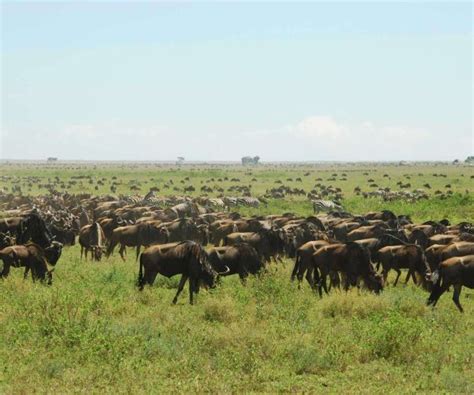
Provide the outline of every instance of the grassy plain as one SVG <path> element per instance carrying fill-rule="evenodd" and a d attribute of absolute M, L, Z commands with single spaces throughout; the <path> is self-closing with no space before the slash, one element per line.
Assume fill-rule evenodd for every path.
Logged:
<path fill-rule="evenodd" d="M 158 278 L 154 286 L 139 293 L 134 286 L 138 267 L 131 252 L 124 263 L 116 255 L 97 264 L 80 261 L 78 245 L 65 249 L 56 269 L 53 286 L 49 287 L 23 280 L 20 269 L 13 269 L 10 277 L 0 283 L 0 393 L 120 393 L 221 392 L 404 393 L 474 393 L 473 345 L 474 341 L 474 308 L 472 291 L 464 289 L 460 299 L 466 313 L 460 314 L 452 303 L 450 293 L 443 296 L 435 310 L 424 306 L 428 293 L 412 285 L 387 288 L 380 296 L 354 290 L 347 293 L 334 292 L 321 300 L 304 284 L 300 290 L 288 280 L 292 262 L 274 266 L 260 278 L 251 279 L 244 288 L 236 278 L 225 278 L 217 289 L 200 292 L 196 305 L 190 306 L 185 292 L 176 306 L 171 305 L 178 279 Z M 323 183 L 341 187 L 346 197 L 344 204 L 349 211 L 358 212 L 388 208 L 400 213 L 410 213 L 417 221 L 447 217 L 453 221 L 474 220 L 472 168 L 449 166 L 396 167 L 330 166 L 318 168 L 290 166 L 243 169 L 236 167 L 133 167 L 77 165 L 78 169 L 60 167 L 36 168 L 11 165 L 2 167 L 2 176 L 36 176 L 45 181 L 56 176 L 66 181 L 73 175 L 91 174 L 95 179 L 116 177 L 122 181 L 117 193 L 129 193 L 130 180 L 140 183 L 143 195 L 155 184 L 166 194 L 183 194 L 161 187 L 170 178 L 178 187 L 186 176 L 197 187 L 210 178 L 240 178 L 241 183 L 251 183 L 257 196 L 281 179 L 284 184 L 310 190 L 319 176 Z M 391 203 L 357 197 L 352 192 L 356 184 L 369 191 L 366 178 L 372 178 L 381 186 L 392 186 L 409 173 L 413 189 L 430 182 L 433 192 L 451 182 L 454 196 L 445 200 L 434 199 L 413 204 Z M 312 208 L 302 197 L 273 201 L 259 210 L 242 209 L 248 213 L 280 213 L 288 210 L 307 215 Z M 96 191 L 93 184 L 71 187 L 70 192 L 110 193 L 107 183 Z M 335 172 L 347 172 L 347 181 L 325 181 Z M 11 188 L 11 180 L 2 180 L 0 187 Z M 433 177 L 433 173 L 447 174 L 446 178 Z M 225 188 L 239 183 L 224 181 Z M 285 179 L 302 177 L 302 183 Z M 33 186 L 31 193 L 45 193 Z"/>
<path fill-rule="evenodd" d="M 111 194 L 110 183 L 116 182 L 116 194 L 145 194 L 153 187 L 160 188 L 158 194 L 166 196 L 179 195 L 200 196 L 202 185 L 224 187 L 226 196 L 238 196 L 239 192 L 226 192 L 231 186 L 250 185 L 253 196 L 262 196 L 266 190 L 280 186 L 276 181 L 281 180 L 283 185 L 293 188 L 301 188 L 308 192 L 318 183 L 341 188 L 344 195 L 343 204 L 346 210 L 355 213 L 363 213 L 373 210 L 390 209 L 397 213 L 411 215 L 414 221 L 439 220 L 446 217 L 453 222 L 466 221 L 474 222 L 474 166 L 457 166 L 442 164 L 422 164 L 406 166 L 400 166 L 393 164 L 341 164 L 307 165 L 290 164 L 268 165 L 252 168 L 235 165 L 186 165 L 181 167 L 161 164 L 89 164 L 85 163 L 51 164 L 40 163 L 36 165 L 12 163 L 0 165 L 0 187 L 10 191 L 13 185 L 20 185 L 24 194 L 34 195 L 47 193 L 47 189 L 37 187 L 53 182 L 56 177 L 65 184 L 63 189 L 60 184 L 55 188 L 73 193 Z M 393 190 L 400 190 L 397 181 L 411 184 L 410 190 L 422 188 L 434 198 L 413 203 L 402 201 L 385 202 L 378 198 L 365 198 L 354 195 L 354 189 L 357 185 L 364 191 L 374 190 L 371 180 L 380 187 L 389 187 Z M 259 214 L 276 214 L 290 211 L 300 215 L 309 215 L 312 211 L 312 205 L 305 196 L 290 196 L 284 199 L 270 199 L 269 204 L 256 209 L 242 208 L 238 210 L 248 215 Z M 444 193 L 451 189 L 453 195 L 444 199 L 437 198 L 433 193 L 438 190 Z M 35 177 L 39 182 L 29 186 L 24 177 Z M 196 191 L 184 193 L 183 188 L 190 185 L 194 186 Z M 163 187 L 170 180 L 174 181 L 170 188 Z M 215 190 L 207 195 L 216 197 L 219 192 Z M 82 178 L 70 179 L 73 177 L 91 177 L 92 181 Z M 69 181 L 75 181 L 77 184 L 67 186 Z M 428 183 L 431 189 L 423 187 Z M 139 190 L 130 190 L 136 186 Z M 235 178 L 241 181 L 230 181 Z M 104 185 L 97 184 L 100 180 Z M 303 181 L 296 181 L 298 177 Z"/>

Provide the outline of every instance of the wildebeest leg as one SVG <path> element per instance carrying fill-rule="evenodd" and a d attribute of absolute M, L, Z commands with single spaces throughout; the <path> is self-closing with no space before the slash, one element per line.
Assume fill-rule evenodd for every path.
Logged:
<path fill-rule="evenodd" d="M 140 251 L 141 245 L 139 245 L 141 244 L 137 245 L 136 250 L 136 260 L 137 262 L 139 257 Z"/>
<path fill-rule="evenodd" d="M 84 248 L 81 244 L 81 249 L 80 258 L 82 261 L 83 257 L 83 254 Z"/>
<path fill-rule="evenodd" d="M 350 278 L 350 277 L 347 273 L 344 277 L 344 291 L 347 292 L 348 292 L 348 290 L 350 286 L 351 283 Z"/>
<path fill-rule="evenodd" d="M 188 278 L 188 276 L 184 274 L 183 273 L 179 283 L 177 292 L 173 300 L 173 304 L 176 304 L 179 294 L 181 293 Z M 190 287 L 191 285 L 191 280 L 190 282 Z"/>
<path fill-rule="evenodd" d="M 313 274 L 314 269 L 312 268 L 308 268 L 306 271 L 306 275 L 305 277 L 307 281 L 311 288 L 315 288 L 314 287 L 315 282 Z M 315 272 L 315 275 L 318 276 L 318 274 L 319 273 Z M 299 284 L 301 284 L 301 281 L 299 281 Z"/>
<path fill-rule="evenodd" d="M 295 278 L 299 272 L 299 268 L 300 260 L 302 258 L 300 258 L 297 253 L 296 257 L 294 267 L 291 274 L 291 281 L 294 281 Z"/>
<path fill-rule="evenodd" d="M 120 255 L 123 260 L 124 261 L 125 261 L 125 257 L 124 254 L 126 250 L 126 248 L 125 244 L 121 244 L 121 246 L 119 252 Z"/>
<path fill-rule="evenodd" d="M 463 309 L 460 303 L 459 298 L 461 292 L 462 286 L 461 284 L 456 284 L 455 286 L 454 284 L 453 300 L 456 305 L 461 313 L 463 313 Z"/>
<path fill-rule="evenodd" d="M 396 286 L 398 281 L 401 274 L 401 270 L 398 268 L 392 268 L 397 272 L 397 276 L 393 285 L 394 286 Z"/>
<path fill-rule="evenodd" d="M 189 288 L 190 304 L 193 305 L 193 299 L 194 293 L 198 293 L 199 288 L 198 287 L 198 279 L 190 279 L 189 282 Z"/>
<path fill-rule="evenodd" d="M 243 285 L 245 286 L 246 285 L 246 281 L 248 276 L 248 272 L 244 269 L 243 269 L 239 271 L 239 277 L 242 284 Z"/>
<path fill-rule="evenodd" d="M 27 279 L 28 274 L 30 270 L 30 268 L 27 264 L 25 267 L 24 275 L 24 279 Z"/>
<path fill-rule="evenodd" d="M 328 294 L 327 281 L 327 272 L 323 272 L 322 270 L 321 274 L 321 278 L 319 282 L 318 291 L 320 295 L 321 298 L 322 296 L 321 287 L 323 288 L 326 294 Z"/>
<path fill-rule="evenodd" d="M 0 276 L 5 278 L 9 275 L 10 269 L 10 264 L 4 261 L 3 265 L 3 269 L 0 275 Z"/>
<path fill-rule="evenodd" d="M 338 273 L 336 272 L 330 272 L 330 287 L 334 287 L 333 286 L 338 288 L 339 291 L 340 289 L 340 278 Z"/>
<path fill-rule="evenodd" d="M 408 282 L 410 277 L 413 277 L 413 280 L 415 284 L 417 283 L 415 278 L 413 269 L 410 268 L 408 271 L 405 281 L 405 286 Z"/>

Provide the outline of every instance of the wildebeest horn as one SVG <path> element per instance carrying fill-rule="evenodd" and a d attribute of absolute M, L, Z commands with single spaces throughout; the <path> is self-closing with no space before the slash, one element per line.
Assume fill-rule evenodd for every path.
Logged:
<path fill-rule="evenodd" d="M 224 275 L 229 273 L 230 271 L 230 269 L 227 265 L 223 266 L 227 269 L 223 272 L 218 272 L 219 275 Z"/>

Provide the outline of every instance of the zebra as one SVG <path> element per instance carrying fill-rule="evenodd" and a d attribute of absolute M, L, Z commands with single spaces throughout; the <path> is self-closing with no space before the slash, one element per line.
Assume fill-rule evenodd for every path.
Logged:
<path fill-rule="evenodd" d="M 333 211 L 331 210 L 341 211 L 344 209 L 343 208 L 339 203 L 334 201 L 328 200 L 317 199 L 312 201 L 313 207 L 313 213 L 316 213 L 322 211 Z"/>
<path fill-rule="evenodd" d="M 258 208 L 260 204 L 260 202 L 258 198 L 250 197 L 238 197 L 237 199 L 237 203 L 243 205 Z"/>

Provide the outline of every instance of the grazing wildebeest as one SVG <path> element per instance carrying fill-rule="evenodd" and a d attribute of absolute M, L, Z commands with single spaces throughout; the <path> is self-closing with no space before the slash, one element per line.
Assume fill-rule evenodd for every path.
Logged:
<path fill-rule="evenodd" d="M 260 259 L 256 250 L 252 246 L 242 243 L 234 246 L 214 247 L 208 251 L 209 260 L 214 270 L 222 276 L 237 274 L 243 282 L 249 274 L 258 274 L 264 266 Z"/>
<path fill-rule="evenodd" d="M 81 260 L 84 252 L 85 259 L 87 259 L 87 255 L 88 251 L 91 251 L 92 260 L 100 261 L 102 256 L 104 245 L 105 240 L 105 236 L 102 228 L 97 221 L 90 225 L 86 225 L 81 228 L 79 236 L 79 243 L 81 246 Z"/>
<path fill-rule="evenodd" d="M 465 286 L 472 289 L 474 288 L 474 255 L 467 255 L 469 256 L 456 257 L 450 258 L 442 262 L 439 266 L 438 270 L 434 271 L 431 276 L 434 284 L 432 291 L 426 304 L 435 306 L 442 294 L 452 285 L 454 289 L 453 296 L 453 300 L 460 312 L 464 312 L 460 303 L 459 298 L 461 292 L 462 286 Z"/>
<path fill-rule="evenodd" d="M 199 292 L 199 287 L 201 282 L 210 287 L 214 287 L 216 279 L 218 273 L 213 269 L 209 261 L 206 253 L 202 246 L 192 241 L 184 241 L 179 243 L 171 243 L 151 246 L 144 250 L 140 256 L 140 261 L 138 279 L 138 286 L 141 291 L 146 284 L 152 285 L 158 273 L 168 278 L 178 274 L 182 274 L 179 284 L 177 292 L 173 300 L 174 305 L 179 295 L 182 291 L 187 280 L 189 279 L 190 304 L 193 304 L 193 294 Z"/>
<path fill-rule="evenodd" d="M 2 277 L 7 277 L 10 271 L 10 267 L 25 267 L 24 278 L 26 278 L 31 269 L 33 280 L 39 279 L 43 281 L 48 277 L 48 284 L 52 284 L 52 273 L 54 269 L 50 266 L 55 266 L 61 254 L 62 248 L 62 244 L 54 241 L 45 249 L 34 243 L 28 243 L 25 245 L 18 245 L 10 246 L 0 250 L 0 258 L 3 262 L 3 269 L 0 275 Z"/>
<path fill-rule="evenodd" d="M 354 242 L 349 242 L 344 244 L 335 244 L 322 247 L 313 254 L 313 263 L 315 267 L 315 275 L 317 270 L 319 270 L 320 278 L 318 286 L 319 295 L 322 296 L 322 287 L 327 294 L 328 292 L 326 279 L 329 274 L 333 279 L 338 276 L 338 272 L 342 273 L 345 278 L 344 290 L 348 290 L 349 286 L 356 286 L 359 278 L 362 278 L 367 288 L 378 294 L 383 288 L 383 279 L 375 271 L 370 260 L 370 253 L 368 249 Z"/>

